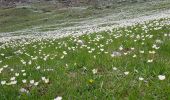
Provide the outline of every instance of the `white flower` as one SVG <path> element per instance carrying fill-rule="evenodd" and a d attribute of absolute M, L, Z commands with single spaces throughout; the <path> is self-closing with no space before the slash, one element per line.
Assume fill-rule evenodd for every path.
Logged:
<path fill-rule="evenodd" d="M 145 51 L 141 51 L 139 52 L 143 54 L 144 52 Z"/>
<path fill-rule="evenodd" d="M 131 48 L 131 50 L 134 50 L 136 48 Z"/>
<path fill-rule="evenodd" d="M 31 59 L 28 63 L 30 66 L 32 63 Z"/>
<path fill-rule="evenodd" d="M 26 73 L 23 73 L 23 76 L 26 76 Z"/>
<path fill-rule="evenodd" d="M 44 81 L 45 83 L 49 83 L 49 79 L 45 79 Z"/>
<path fill-rule="evenodd" d="M 15 77 L 11 77 L 10 81 L 11 80 L 12 81 L 16 79 Z"/>
<path fill-rule="evenodd" d="M 141 81 L 145 79 L 143 77 L 139 77 L 140 82 Z"/>
<path fill-rule="evenodd" d="M 165 37 L 169 36 L 167 35 L 169 34 L 164 34 Z"/>
<path fill-rule="evenodd" d="M 2 73 L 3 69 L 4 68 L 0 68 L 0 73 Z"/>
<path fill-rule="evenodd" d="M 42 59 L 45 61 L 46 61 L 48 57 L 47 56 Z"/>
<path fill-rule="evenodd" d="M 90 53 L 92 53 L 92 51 L 87 51 Z"/>
<path fill-rule="evenodd" d="M 62 100 L 62 98 L 63 97 L 59 96 L 54 99 L 55 100 Z"/>
<path fill-rule="evenodd" d="M 41 77 L 41 78 L 45 83 L 49 83 L 49 79 L 44 78 L 46 77 Z"/>
<path fill-rule="evenodd" d="M 81 45 L 85 44 L 84 43 L 82 40 L 78 40 L 77 43 Z"/>
<path fill-rule="evenodd" d="M 149 51 L 150 54 L 155 54 L 157 52 L 153 51 Z"/>
<path fill-rule="evenodd" d="M 98 70 L 96 69 L 94 69 L 92 70 L 93 74 L 96 74 Z"/>
<path fill-rule="evenodd" d="M 34 80 L 30 80 L 30 84 L 34 84 Z"/>
<path fill-rule="evenodd" d="M 119 50 L 123 50 L 123 47 L 121 46 L 120 45 Z"/>
<path fill-rule="evenodd" d="M 14 69 L 10 69 L 11 72 L 15 70 Z"/>
<path fill-rule="evenodd" d="M 25 70 L 21 70 L 21 72 L 25 72 Z"/>
<path fill-rule="evenodd" d="M 13 85 L 18 83 L 17 82 L 15 79 L 13 82 L 12 80 L 10 84 L 9 82 L 9 85 Z"/>
<path fill-rule="evenodd" d="M 152 48 L 157 49 L 161 48 L 159 47 L 155 44 L 153 44 Z"/>
<path fill-rule="evenodd" d="M 8 85 L 14 85 L 18 83 L 16 82 L 18 81 L 15 80 L 11 81 L 12 82 L 5 84 Z"/>
<path fill-rule="evenodd" d="M 2 67 L 6 68 L 9 67 L 7 66 L 9 65 L 6 65 Z"/>
<path fill-rule="evenodd" d="M 124 55 L 127 55 L 129 53 L 125 52 Z"/>
<path fill-rule="evenodd" d="M 93 57 L 96 59 L 96 58 L 95 54 Z"/>
<path fill-rule="evenodd" d="M 123 73 L 126 75 L 130 74 L 129 73 L 128 71 Z"/>
<path fill-rule="evenodd" d="M 62 52 L 64 53 L 62 54 L 67 55 L 67 52 L 65 51 Z"/>
<path fill-rule="evenodd" d="M 62 57 L 61 55 L 61 59 L 63 59 L 64 58 L 64 54 Z"/>
<path fill-rule="evenodd" d="M 1 85 L 5 85 L 6 83 L 6 81 L 1 81 Z"/>
<path fill-rule="evenodd" d="M 40 82 L 35 82 L 34 84 L 36 87 L 39 83 Z"/>
<path fill-rule="evenodd" d="M 151 63 L 153 62 L 153 59 L 151 59 L 146 62 Z"/>
<path fill-rule="evenodd" d="M 115 67 L 113 67 L 113 70 L 117 70 L 117 68 Z"/>
<path fill-rule="evenodd" d="M 37 70 L 40 69 L 40 66 L 37 66 L 36 68 Z"/>
<path fill-rule="evenodd" d="M 156 43 L 162 43 L 164 42 L 160 40 L 156 40 Z"/>
<path fill-rule="evenodd" d="M 46 78 L 45 77 L 42 77 L 40 78 L 44 81 Z"/>
<path fill-rule="evenodd" d="M 21 81 L 24 83 L 28 82 L 24 79 L 24 80 Z"/>
<path fill-rule="evenodd" d="M 29 91 L 24 88 L 21 88 L 20 91 L 22 93 L 26 92 L 24 93 L 29 93 Z"/>
<path fill-rule="evenodd" d="M 164 80 L 166 78 L 165 75 L 158 75 L 159 80 Z"/>
<path fill-rule="evenodd" d="M 21 61 L 24 66 L 26 63 L 25 61 Z"/>
<path fill-rule="evenodd" d="M 136 58 L 138 56 L 134 54 L 133 57 L 134 58 Z"/>
<path fill-rule="evenodd" d="M 100 51 L 104 51 L 105 50 L 101 48 Z"/>
<path fill-rule="evenodd" d="M 19 73 L 15 73 L 15 76 L 19 76 Z"/>

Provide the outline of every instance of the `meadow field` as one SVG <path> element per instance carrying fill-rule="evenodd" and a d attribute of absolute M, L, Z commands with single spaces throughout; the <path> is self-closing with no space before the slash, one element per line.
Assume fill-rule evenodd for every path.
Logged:
<path fill-rule="evenodd" d="M 63 99 L 64 100 L 111 100 L 139 100 L 166 100 L 170 99 L 170 77 L 169 79 L 170 71 L 170 29 L 170 18 L 165 18 L 163 19 L 155 20 L 120 28 L 115 28 L 101 32 L 82 35 L 81 36 L 71 35 L 67 37 L 59 39 L 23 39 L 2 43 L 0 47 L 0 79 L 1 83 L 0 88 L 0 99 L 5 100 L 53 100 L 51 99 L 59 100 Z"/>
<path fill-rule="evenodd" d="M 104 8 L 96 8 L 84 6 L 64 8 L 56 8 L 56 4 L 49 4 L 46 2 L 30 4 L 24 4 L 9 8 L 0 8 L 0 100 L 170 100 L 170 19 L 170 0 L 152 0 L 149 2 L 132 3 L 124 4 L 116 4 L 112 6 Z"/>

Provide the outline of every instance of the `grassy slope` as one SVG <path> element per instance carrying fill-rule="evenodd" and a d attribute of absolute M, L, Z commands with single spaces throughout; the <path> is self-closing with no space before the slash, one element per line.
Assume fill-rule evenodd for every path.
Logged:
<path fill-rule="evenodd" d="M 55 8 L 55 5 L 52 5 L 48 6 L 48 4 L 37 4 L 29 5 L 26 7 L 15 8 L 5 9 L 0 9 L 0 32 L 11 32 L 21 30 L 23 29 L 34 30 L 34 28 L 39 27 L 38 29 L 41 31 L 49 31 L 64 27 L 76 25 L 74 24 L 82 20 L 88 20 L 88 18 L 95 18 L 108 15 L 111 14 L 117 14 L 121 12 L 123 10 L 126 15 L 124 16 L 119 16 L 118 19 L 129 18 L 133 17 L 137 15 L 145 13 L 149 11 L 153 11 L 167 9 L 170 7 L 170 3 L 168 0 L 166 1 L 162 1 L 155 3 L 142 3 L 123 5 L 114 5 L 114 7 L 113 8 L 103 9 L 102 10 L 90 8 L 88 9 L 74 9 L 70 10 L 70 8 L 68 9 L 60 9 Z"/>
<path fill-rule="evenodd" d="M 59 9 L 59 11 L 56 7 L 55 9 L 55 5 L 52 5 L 48 6 L 45 4 L 34 4 L 29 6 L 16 8 L 4 9 L 0 9 L 0 30 L 2 32 L 10 32 L 19 30 L 24 29 L 29 29 L 40 26 L 54 25 L 57 24 L 56 27 L 59 27 L 62 23 L 70 21 L 74 19 L 76 19 L 85 18 L 93 15 L 94 14 L 98 13 L 98 11 L 95 11 L 86 9 L 82 11 L 83 10 L 71 9 Z M 65 26 L 67 26 L 66 24 Z"/>
<path fill-rule="evenodd" d="M 10 83 L 10 79 L 16 72 L 21 74 L 15 79 L 19 82 L 15 85 L 10 86 L 4 85 L 0 85 L 0 95 L 1 99 L 9 100 L 19 98 L 24 99 L 35 100 L 40 99 L 49 100 L 54 98 L 57 96 L 62 96 L 64 100 L 71 99 L 90 100 L 99 99 L 104 100 L 123 99 L 129 99 L 133 100 L 140 99 L 142 100 L 155 99 L 167 100 L 170 99 L 170 87 L 169 89 L 170 83 L 169 73 L 170 67 L 170 53 L 169 55 L 170 47 L 170 37 L 165 35 L 170 33 L 170 26 L 168 25 L 161 24 L 163 20 L 165 22 L 170 19 L 164 19 L 157 21 L 152 21 L 143 25 L 139 24 L 139 25 L 123 28 L 117 29 L 113 29 L 113 32 L 107 32 L 95 33 L 78 37 L 72 36 L 61 39 L 48 40 L 41 40 L 33 42 L 30 41 L 24 42 L 17 41 L 19 42 L 8 43 L 0 48 L 1 53 L 0 58 L 2 61 L 0 64 L 1 68 L 5 65 L 9 65 L 9 67 L 5 68 L 0 75 L 0 81 L 5 80 Z M 131 52 L 126 55 L 123 55 L 119 57 L 111 57 L 112 51 L 117 51 L 123 53 Z M 32 86 L 28 81 L 33 80 L 40 82 L 38 86 Z M 50 81 L 47 85 L 40 79 L 44 76 L 49 79 Z M 29 90 L 28 94 L 19 92 L 20 87 Z M 158 79 L 158 75 L 165 75 L 166 79 L 162 81 Z M 153 44 L 156 44 L 160 49 L 156 50 L 152 48 Z M 78 40 L 83 40 L 84 46 L 77 43 Z M 91 73 L 94 68 L 98 70 L 96 74 Z M 26 70 L 26 76 L 23 76 L 21 70 Z M 163 43 L 156 43 L 155 40 L 161 40 Z M 26 84 L 21 83 L 23 79 L 27 80 Z M 121 52 L 118 48 L 123 45 L 123 49 Z M 53 71 L 44 71 L 44 69 L 53 69 Z M 25 61 L 26 65 L 21 63 L 21 59 Z M 155 54 L 150 54 L 149 51 L 155 51 Z M 141 81 L 137 78 L 142 77 L 145 79 Z M 42 66 L 38 71 L 36 68 L 37 66 Z M 152 63 L 146 62 L 151 59 L 153 59 Z M 130 73 L 127 75 L 123 74 L 127 71 Z M 113 66 L 117 68 L 117 70 L 113 70 Z M 141 50 L 144 51 L 144 54 L 140 53 Z M 10 71 L 10 69 L 14 69 L 14 71 Z M 46 61 L 43 59 L 47 57 Z M 65 51 L 67 54 L 62 53 Z M 135 50 L 131 50 L 132 47 Z M 31 61 L 30 65 L 28 63 Z M 136 57 L 134 58 L 134 54 Z"/>

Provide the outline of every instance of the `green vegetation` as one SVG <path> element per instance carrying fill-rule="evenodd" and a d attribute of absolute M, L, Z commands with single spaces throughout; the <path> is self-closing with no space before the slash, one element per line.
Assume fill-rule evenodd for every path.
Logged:
<path fill-rule="evenodd" d="M 57 29 L 70 26 L 77 25 L 77 23 L 91 19 L 100 18 L 107 15 L 113 15 L 113 19 L 118 20 L 129 18 L 133 18 L 134 17 L 143 15 L 148 14 L 151 12 L 168 9 L 170 6 L 170 1 L 168 0 L 164 0 L 166 1 L 146 2 L 141 3 L 125 4 L 120 4 L 114 5 L 109 8 L 93 9 L 95 8 L 87 7 L 80 7 L 66 8 L 60 9 L 56 8 L 56 5 L 52 5 L 41 3 L 42 4 L 37 3 L 24 6 L 19 6 L 15 8 L 7 8 L 9 9 L 0 8 L 0 32 L 12 32 L 25 30 L 42 31 L 56 30 Z M 119 15 L 120 16 L 115 16 L 115 15 Z"/>
<path fill-rule="evenodd" d="M 35 12 L 32 10 L 28 8 L 12 8 L 10 9 L 2 9 L 0 12 L 1 16 L 0 21 L 0 31 L 3 32 L 9 32 L 24 29 L 37 27 L 36 26 L 44 26 L 56 24 L 60 24 L 66 21 L 67 20 L 75 19 L 88 16 L 91 14 L 89 14 L 90 12 L 81 13 L 73 11 L 63 10 L 56 11 L 52 12 Z"/>
<path fill-rule="evenodd" d="M 0 88 L 0 99 L 5 100 L 21 99 L 22 100 L 50 100 L 60 96 L 65 100 L 70 99 L 88 100 L 101 99 L 99 100 L 127 99 L 134 100 L 139 99 L 144 100 L 157 99 L 166 100 L 170 99 L 170 90 L 169 86 L 170 80 L 170 53 L 169 55 L 170 47 L 170 25 L 164 23 L 170 21 L 170 19 L 160 19 L 162 20 L 157 20 L 135 25 L 129 27 L 119 28 L 108 31 L 80 36 L 71 36 L 60 39 L 44 39 L 38 40 L 36 39 L 20 40 L 2 44 L 0 50 L 0 79 L 1 83 Z"/>
<path fill-rule="evenodd" d="M 57 97 L 61 97 L 65 100 L 71 99 L 75 100 L 96 100 L 94 99 L 109 100 L 118 99 L 122 100 L 127 99 L 134 100 L 138 99 L 143 100 L 157 99 L 166 100 L 170 100 L 170 71 L 170 22 L 170 18 L 165 18 L 131 26 L 106 30 L 102 32 L 87 34 L 80 36 L 76 36 L 70 35 L 70 36 L 58 39 L 54 38 L 40 39 L 41 38 L 15 40 L 4 43 L 0 43 L 0 100 L 51 100 Z M 126 4 L 118 4 L 106 7 L 107 8 L 81 7 L 74 7 L 58 9 L 55 5 L 51 5 L 43 3 L 37 3 L 5 9 L 0 7 L 0 33 L 7 32 L 13 32 L 19 35 L 20 33 L 27 34 L 33 34 L 36 32 L 44 32 L 51 31 L 77 25 L 81 26 L 86 21 L 91 21 L 92 19 L 113 17 L 113 20 L 118 20 L 132 18 L 153 13 L 153 12 L 165 10 L 170 8 L 170 0 L 161 0 L 161 1 Z M 104 23 L 97 26 L 102 27 L 112 25 L 117 23 Z"/>

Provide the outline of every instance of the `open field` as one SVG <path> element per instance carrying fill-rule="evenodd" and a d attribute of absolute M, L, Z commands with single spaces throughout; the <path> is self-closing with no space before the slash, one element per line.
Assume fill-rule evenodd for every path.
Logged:
<path fill-rule="evenodd" d="M 91 7 L 74 7 L 58 9 L 54 5 L 50 5 L 45 3 L 24 5 L 19 5 L 15 8 L 7 8 L 9 9 L 0 8 L 0 100 L 81 100 L 170 100 L 170 26 L 170 0 L 157 0 L 158 1 L 128 4 L 120 4 L 107 8 L 95 9 Z"/>
<path fill-rule="evenodd" d="M 39 99 L 50 100 L 60 96 L 64 99 L 87 99 L 91 100 L 98 99 L 104 100 L 106 99 L 110 100 L 115 99 L 130 99 L 134 100 L 139 99 L 143 100 L 150 99 L 157 99 L 166 100 L 170 99 L 169 92 L 170 94 L 170 80 L 169 76 L 170 64 L 170 26 L 168 23 L 170 20 L 169 18 L 157 20 L 122 28 L 116 28 L 111 31 L 107 31 L 79 36 L 71 36 L 59 39 L 24 40 L 20 40 L 6 43 L 1 45 L 0 50 L 1 53 L 0 58 L 0 66 L 2 66 L 0 70 L 0 77 L 1 81 L 0 90 L 0 96 L 2 100 L 27 99 L 35 100 Z"/>
<path fill-rule="evenodd" d="M 132 25 L 136 23 L 141 23 L 145 21 L 154 20 L 162 18 L 167 18 L 170 14 L 170 10 L 167 8 L 170 8 L 170 1 L 168 0 L 165 0 L 161 1 L 155 1 L 142 3 L 138 3 L 125 5 L 117 5 L 110 8 L 104 9 L 97 9 L 86 7 L 74 7 L 66 9 L 56 9 L 54 5 L 51 5 L 50 8 L 47 4 L 37 5 L 38 4 L 30 5 L 21 5 L 15 8 L 5 9 L 1 9 L 0 12 L 1 17 L 0 20 L 0 42 L 3 42 L 25 38 L 39 38 L 37 39 L 46 38 L 58 38 L 65 37 L 71 34 L 81 35 L 84 34 L 97 32 L 109 29 L 109 30 L 113 28 L 114 27 L 119 27 L 128 26 Z"/>
<path fill-rule="evenodd" d="M 88 7 L 74 7 L 66 9 L 59 9 L 55 8 L 55 5 L 50 5 L 44 4 L 42 3 L 41 5 L 37 4 L 19 6 L 15 8 L 5 9 L 0 8 L 0 31 L 1 33 L 8 32 L 13 32 L 17 34 L 26 33 L 30 33 L 28 34 L 39 32 L 43 32 L 61 30 L 64 28 L 69 29 L 70 27 L 73 28 L 77 27 L 82 26 L 83 28 L 89 26 L 101 26 L 112 25 L 116 24 L 111 21 L 117 21 L 119 20 L 133 18 L 141 16 L 148 15 L 169 9 L 170 7 L 170 1 L 168 0 L 163 0 L 161 1 L 155 1 L 143 3 L 138 3 L 125 5 L 121 4 L 114 5 L 113 7 L 105 9 L 96 9 Z M 89 23 L 91 21 L 94 23 Z"/>

